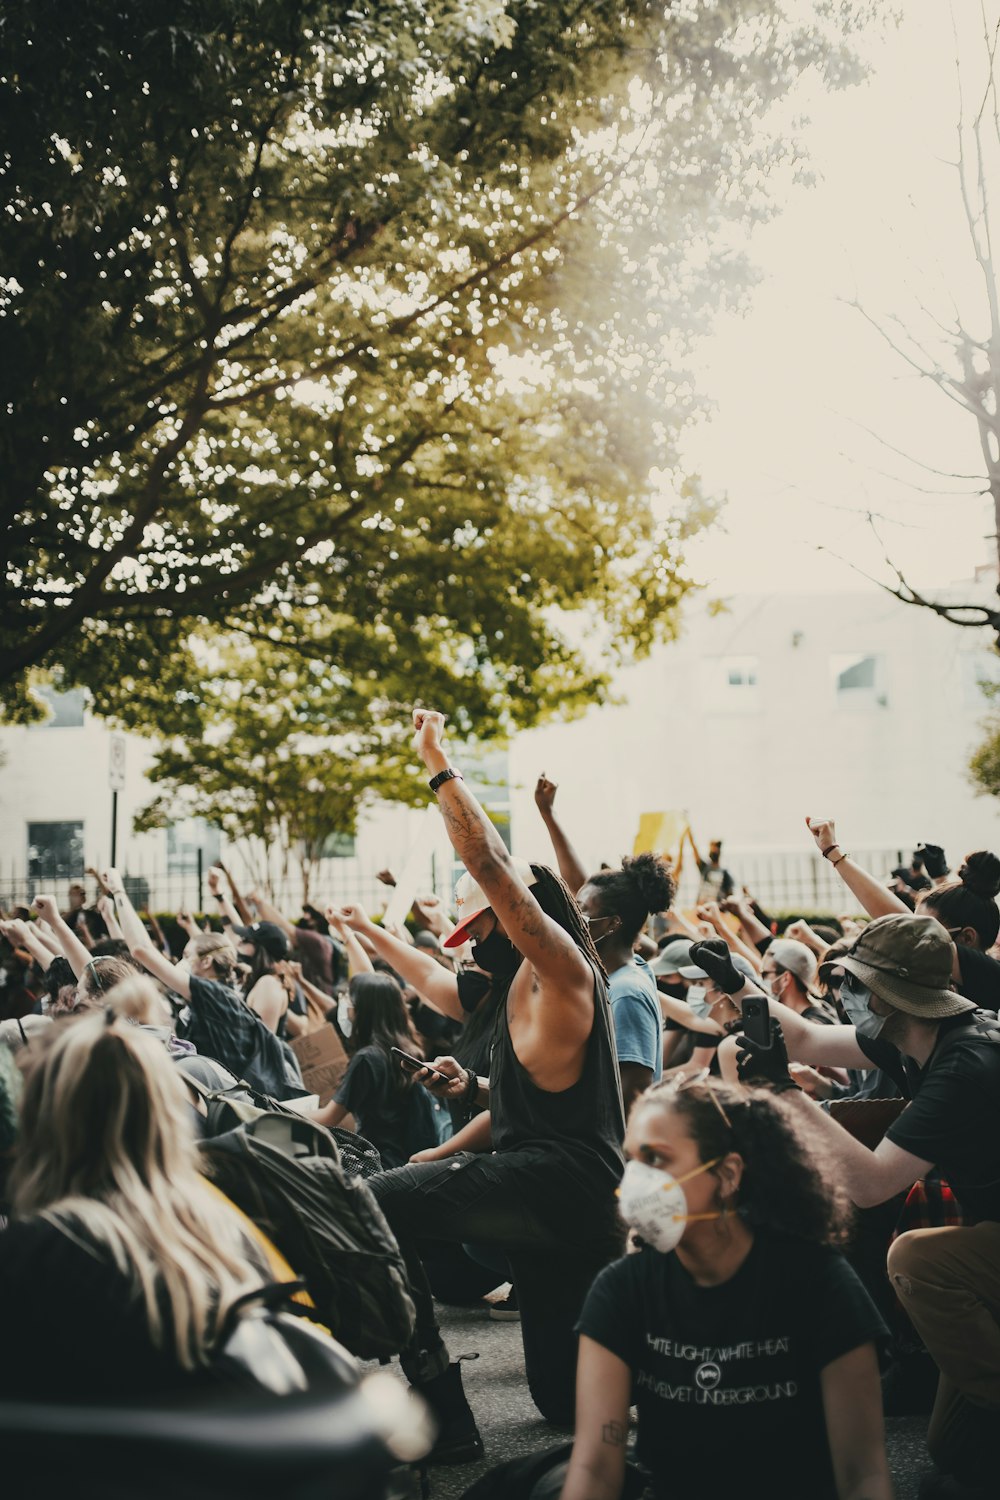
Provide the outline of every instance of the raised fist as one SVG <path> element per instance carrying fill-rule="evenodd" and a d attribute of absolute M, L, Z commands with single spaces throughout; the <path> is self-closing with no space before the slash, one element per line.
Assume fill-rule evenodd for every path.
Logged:
<path fill-rule="evenodd" d="M 535 805 L 544 817 L 552 811 L 557 789 L 557 784 L 548 779 L 543 771 L 540 775 L 536 784 L 534 795 Z"/>
<path fill-rule="evenodd" d="M 441 748 L 444 735 L 445 716 L 438 711 L 423 709 L 413 710 L 414 742 L 419 753 L 424 756 L 433 751 Z"/>

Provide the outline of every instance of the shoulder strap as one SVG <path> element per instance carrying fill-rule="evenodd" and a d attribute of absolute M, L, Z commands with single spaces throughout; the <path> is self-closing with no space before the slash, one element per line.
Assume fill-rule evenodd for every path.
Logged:
<path fill-rule="evenodd" d="M 948 1028 L 939 1038 L 934 1054 L 938 1058 L 957 1042 L 973 1032 L 977 1040 L 993 1045 L 1000 1045 L 1000 1020 L 988 1011 L 977 1009 L 969 1014 L 966 1025 Z"/>

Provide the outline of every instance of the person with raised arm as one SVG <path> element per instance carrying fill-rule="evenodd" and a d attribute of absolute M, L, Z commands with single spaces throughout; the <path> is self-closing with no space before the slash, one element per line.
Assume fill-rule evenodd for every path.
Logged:
<path fill-rule="evenodd" d="M 353 902 L 334 909 L 336 916 L 354 935 L 367 941 L 381 958 L 425 999 L 445 1015 L 459 1021 L 464 1020 L 468 1010 L 473 1010 L 488 987 L 488 982 L 465 987 L 462 976 L 449 971 L 436 961 L 426 949 L 404 942 L 373 921 L 360 903 Z M 463 988 L 469 989 L 473 997 L 471 1004 L 463 1005 Z"/>
<path fill-rule="evenodd" d="M 940 847 L 926 844 L 922 848 L 935 884 L 917 896 L 916 915 L 935 917 L 953 940 L 953 979 L 960 992 L 976 1004 L 995 1012 L 1000 1006 L 1000 965 L 986 951 L 995 943 L 1000 929 L 1000 911 L 995 898 L 1000 892 L 1000 858 L 984 849 L 967 855 L 954 880 L 947 880 L 948 870 Z M 840 849 L 833 820 L 805 818 L 819 849 L 871 917 L 911 914 L 909 906 Z"/>
<path fill-rule="evenodd" d="M 769 1045 L 745 1036 L 723 1044 L 722 1053 L 735 1043 L 734 1056 L 720 1058 L 725 1073 L 734 1063 L 740 1081 L 767 1082 L 805 1114 L 837 1163 L 839 1178 L 861 1209 L 883 1204 L 937 1168 L 952 1190 L 962 1211 L 963 1225 L 906 1231 L 894 1240 L 888 1252 L 888 1277 L 942 1374 L 928 1432 L 928 1452 L 943 1471 L 975 1484 L 995 1483 L 994 1433 L 1000 1410 L 1000 1036 L 996 1019 L 951 988 L 954 946 L 937 919 L 908 913 L 875 918 L 837 962 L 846 970 L 839 997 L 853 1025 L 817 1026 L 770 998 Z M 819 1065 L 884 1069 L 910 1101 L 872 1151 L 799 1091 L 788 1071 L 789 1059 Z M 700 961 L 741 1004 L 747 991 L 716 944 L 694 945 Z M 927 1488 L 927 1496 L 948 1492 Z"/>
<path fill-rule="evenodd" d="M 720 904 L 715 901 L 707 901 L 698 905 L 696 912 L 698 919 L 706 923 L 720 938 L 724 940 L 733 953 L 739 954 L 756 969 L 760 969 L 760 953 L 756 946 L 746 943 L 731 927 L 725 920 Z"/>
<path fill-rule="evenodd" d="M 648 852 L 623 859 L 620 869 L 602 870 L 588 877 L 578 894 L 579 904 L 608 975 L 609 993 L 626 1119 L 633 1101 L 652 1083 L 660 1080 L 663 1063 L 663 1019 L 654 975 L 646 962 L 633 950 L 642 929 L 651 914 L 667 910 L 676 890 L 669 866 L 658 855 Z"/>
<path fill-rule="evenodd" d="M 343 945 L 347 955 L 350 979 L 358 974 L 375 972 L 370 957 L 347 922 L 341 909 L 329 905 L 325 914 L 328 924 Z"/>
<path fill-rule="evenodd" d="M 202 933 L 190 936 L 183 953 L 184 965 L 175 964 L 154 947 L 115 869 L 108 869 L 102 876 L 110 892 L 121 929 L 133 957 L 152 976 L 189 1005 L 189 1020 L 179 1033 L 203 1054 L 213 1057 L 260 1092 L 282 1099 L 304 1093 L 287 1061 L 281 1042 L 235 988 L 237 956 L 232 940 L 219 933 Z"/>
<path fill-rule="evenodd" d="M 625 1115 L 640 1092 L 661 1077 L 663 1062 L 663 1027 L 655 979 L 646 961 L 634 951 L 643 927 L 652 914 L 667 912 L 676 889 L 669 865 L 652 852 L 624 858 L 620 869 L 602 869 L 589 877 L 553 809 L 557 787 L 542 771 L 535 789 L 535 803 L 548 830 L 562 878 L 576 895 L 607 973 Z"/>
<path fill-rule="evenodd" d="M 559 872 L 571 891 L 578 893 L 587 881 L 585 869 L 555 813 L 554 806 L 557 784 L 548 779 L 543 770 L 538 779 L 534 794 L 535 803 L 548 832 L 557 860 Z"/>
<path fill-rule="evenodd" d="M 38 894 L 34 899 L 33 905 L 40 919 L 47 924 L 61 948 L 63 955 L 69 963 L 77 980 L 81 978 L 91 960 L 89 949 L 80 940 L 71 926 L 64 920 L 54 896 L 46 894 Z"/>
<path fill-rule="evenodd" d="M 220 866 L 214 866 L 208 871 L 207 882 L 209 891 L 218 908 L 219 914 L 223 923 L 235 928 L 243 924 L 244 920 L 242 913 L 237 909 L 229 895 L 225 891 L 222 884 L 223 874 Z M 247 923 L 251 919 L 247 916 Z"/>
<path fill-rule="evenodd" d="M 232 923 L 237 934 L 242 936 L 258 927 L 272 927 L 284 934 L 286 951 L 290 950 L 301 964 L 304 975 L 311 985 L 324 991 L 331 1000 L 334 996 L 341 960 L 336 941 L 330 934 L 317 930 L 314 916 L 303 906 L 303 918 L 297 923 L 292 922 L 260 891 L 255 889 L 248 894 L 257 914 L 257 921 L 240 926 Z M 231 917 L 224 913 L 223 922 L 231 922 Z"/>
<path fill-rule="evenodd" d="M 42 974 L 46 973 L 56 956 L 56 952 L 42 941 L 35 929 L 36 924 L 18 919 L 0 921 L 0 933 L 11 945 L 24 951 L 33 959 Z"/>
<path fill-rule="evenodd" d="M 574 1325 L 593 1275 L 621 1250 L 614 1194 L 623 1166 L 624 1119 L 604 968 L 577 905 L 564 882 L 546 867 L 514 860 L 444 749 L 444 716 L 421 708 L 414 713 L 415 739 L 453 845 L 466 870 L 455 893 L 460 919 L 446 946 L 472 939 L 474 961 L 491 976 L 496 1015 L 489 1080 L 443 1056 L 418 1075 L 438 1096 L 488 1101 L 490 1110 L 472 1123 L 478 1153 L 404 1166 L 369 1183 L 406 1257 L 417 1310 L 416 1334 L 402 1354 L 403 1371 L 430 1403 L 440 1427 L 432 1462 L 467 1462 L 482 1456 L 482 1443 L 462 1388 L 459 1364 L 452 1364 L 438 1329 L 430 1289 L 418 1252 L 421 1241 L 479 1242 L 508 1256 L 519 1301 L 527 1378 L 535 1405 L 550 1422 L 572 1423 L 576 1353 Z"/>

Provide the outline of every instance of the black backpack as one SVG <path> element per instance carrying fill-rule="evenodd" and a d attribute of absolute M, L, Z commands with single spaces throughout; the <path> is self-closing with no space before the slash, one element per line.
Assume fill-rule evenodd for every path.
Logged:
<path fill-rule="evenodd" d="M 379 1358 L 396 1354 L 408 1344 L 414 1330 L 415 1312 L 404 1262 L 393 1235 L 367 1184 L 345 1172 L 336 1140 L 321 1127 L 279 1113 L 265 1113 L 201 1145 L 206 1171 L 218 1187 L 264 1232 L 299 1275 L 303 1276 L 320 1318 L 335 1336 L 356 1358 Z"/>
<path fill-rule="evenodd" d="M 296 1128 L 291 1134 L 295 1142 L 295 1154 L 328 1154 L 328 1140 L 332 1137 L 339 1150 L 340 1165 L 349 1176 L 373 1177 L 384 1169 L 377 1149 L 363 1137 L 342 1127 L 324 1127 L 309 1120 L 289 1104 L 257 1091 L 245 1080 L 238 1079 L 214 1060 L 200 1057 L 181 1059 L 178 1064 L 188 1085 L 199 1094 L 205 1105 L 206 1117 L 205 1134 L 212 1138 L 258 1119 L 264 1114 L 277 1114 L 294 1122 Z M 208 1084 L 205 1077 L 219 1075 L 217 1085 Z"/>

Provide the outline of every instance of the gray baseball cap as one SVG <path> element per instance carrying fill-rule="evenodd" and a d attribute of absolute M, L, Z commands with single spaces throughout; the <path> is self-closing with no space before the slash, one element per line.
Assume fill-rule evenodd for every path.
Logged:
<path fill-rule="evenodd" d="M 668 975 L 680 973 L 683 965 L 688 964 L 692 940 L 679 938 L 667 943 L 650 965 L 651 971 L 655 976 L 663 977 Z"/>

